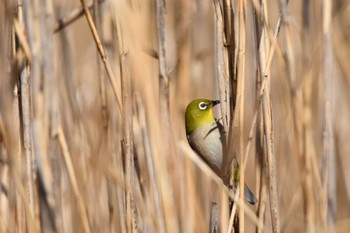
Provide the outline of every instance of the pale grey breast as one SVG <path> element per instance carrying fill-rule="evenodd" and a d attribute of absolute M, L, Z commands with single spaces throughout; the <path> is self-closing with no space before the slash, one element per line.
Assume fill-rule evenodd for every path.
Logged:
<path fill-rule="evenodd" d="M 216 122 L 212 122 L 214 123 L 209 123 L 196 129 L 189 135 L 188 134 L 188 139 L 193 150 L 197 152 L 208 165 L 221 177 L 221 172 L 223 157 L 223 151 L 222 136 L 220 132 L 221 128 L 220 127 L 220 123 Z"/>

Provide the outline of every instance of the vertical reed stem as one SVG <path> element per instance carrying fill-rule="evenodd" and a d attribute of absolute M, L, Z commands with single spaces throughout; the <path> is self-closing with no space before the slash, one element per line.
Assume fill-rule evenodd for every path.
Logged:
<path fill-rule="evenodd" d="M 323 131 L 323 177 L 324 203 L 323 209 L 326 214 L 323 219 L 323 230 L 329 232 L 335 232 L 334 226 L 337 218 L 337 173 L 334 143 L 334 129 L 333 131 L 334 123 L 334 111 L 332 97 L 333 99 L 333 63 L 332 32 L 331 28 L 332 18 L 332 1 L 328 0 L 324 0 L 323 11 L 323 25 L 324 47 L 325 51 L 323 80 L 324 90 L 324 100 L 323 112 L 324 110 Z"/>
<path fill-rule="evenodd" d="M 240 198 L 239 200 L 242 204 L 239 209 L 239 229 L 240 233 L 244 233 L 245 229 L 244 226 L 244 205 L 243 207 L 244 199 L 244 181 L 245 177 L 244 150 L 245 152 L 244 143 L 245 145 L 244 129 L 245 97 L 245 65 L 246 37 L 246 19 L 245 21 L 246 13 L 246 0 L 239 0 L 239 28 L 238 59 L 237 68 L 238 72 L 237 77 L 238 82 L 237 85 L 237 100 L 238 104 L 236 105 L 238 113 L 239 125 L 239 155 L 241 163 L 240 166 L 239 188 L 240 192 Z"/>

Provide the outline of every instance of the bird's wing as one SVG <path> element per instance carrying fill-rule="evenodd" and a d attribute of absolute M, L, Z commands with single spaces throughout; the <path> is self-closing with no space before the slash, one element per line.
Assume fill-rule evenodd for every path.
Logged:
<path fill-rule="evenodd" d="M 251 204 L 255 204 L 257 201 L 257 199 L 253 193 L 248 187 L 245 183 L 244 190 L 244 194 L 247 201 Z M 224 133 L 225 133 L 224 128 L 220 121 L 220 119 L 216 119 L 216 122 L 220 132 L 222 144 L 225 145 Z M 238 161 L 236 160 L 238 159 L 234 158 L 234 163 L 235 169 L 234 179 L 238 184 L 240 174 Z M 226 148 L 225 146 L 223 147 Z"/>

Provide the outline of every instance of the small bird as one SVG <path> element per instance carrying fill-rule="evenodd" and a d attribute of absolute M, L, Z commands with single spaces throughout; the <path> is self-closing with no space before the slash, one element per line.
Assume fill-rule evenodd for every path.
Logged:
<path fill-rule="evenodd" d="M 212 110 L 214 106 L 220 103 L 220 100 L 196 99 L 189 103 L 186 109 L 185 118 L 186 135 L 191 148 L 203 159 L 219 177 L 223 177 L 224 164 L 226 161 L 226 156 L 223 152 L 225 147 L 224 129 L 219 120 L 214 118 Z M 245 185 L 244 195 L 249 203 L 253 204 L 257 203 L 257 199 L 247 186 Z M 235 173 L 234 176 L 235 181 L 239 181 L 239 167 L 237 159 L 234 158 Z"/>

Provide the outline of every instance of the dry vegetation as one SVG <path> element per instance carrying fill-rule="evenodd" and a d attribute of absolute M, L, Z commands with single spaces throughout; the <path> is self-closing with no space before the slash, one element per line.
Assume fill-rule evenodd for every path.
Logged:
<path fill-rule="evenodd" d="M 0 6 L 0 232 L 164 232 L 199 233 L 218 228 L 220 232 L 231 232 L 233 216 L 237 210 L 236 232 L 350 232 L 350 66 L 350 3 L 344 0 L 305 1 L 227 0 L 198 1 L 180 0 L 96 0 L 87 2 L 52 0 L 2 0 Z M 241 190 L 244 180 L 257 195 L 259 202 L 254 207 L 244 201 L 242 195 L 227 190 L 223 184 L 191 150 L 186 142 L 184 124 L 184 112 L 188 101 L 198 98 L 221 99 L 222 103 L 219 109 L 227 135 L 229 156 L 237 156 L 245 173 L 241 172 Z M 228 196 L 237 198 L 231 214 L 228 207 Z M 232 172 L 228 162 L 227 175 L 228 181 Z"/>

